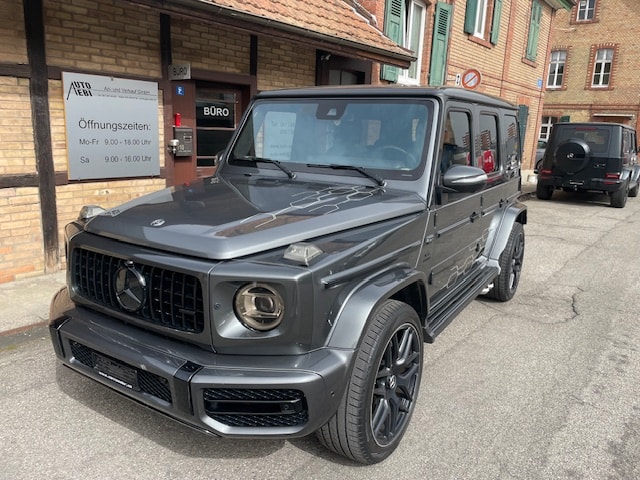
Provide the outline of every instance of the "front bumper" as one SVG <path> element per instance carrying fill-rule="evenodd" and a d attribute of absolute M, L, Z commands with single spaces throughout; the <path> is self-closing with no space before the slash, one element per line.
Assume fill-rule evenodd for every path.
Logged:
<path fill-rule="evenodd" d="M 176 420 L 207 433 L 225 437 L 298 437 L 312 433 L 328 421 L 335 412 L 346 385 L 349 368 L 354 352 L 350 350 L 321 349 L 301 355 L 283 356 L 246 356 L 220 355 L 145 331 L 80 307 L 68 310 L 50 323 L 50 334 L 56 355 L 70 368 Z"/>

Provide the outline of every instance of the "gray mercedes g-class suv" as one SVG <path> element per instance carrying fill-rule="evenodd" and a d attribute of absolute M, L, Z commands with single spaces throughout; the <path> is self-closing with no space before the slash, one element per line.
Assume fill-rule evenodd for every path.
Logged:
<path fill-rule="evenodd" d="M 553 125 L 548 145 L 542 158 L 536 167 L 537 179 L 536 194 L 539 199 L 549 200 L 556 189 L 578 192 L 597 191 L 608 194 L 611 207 L 624 208 L 628 197 L 636 197 L 639 191 L 640 179 L 640 166 L 637 159 L 637 134 L 633 127 L 617 123 L 595 122 L 561 122 Z"/>
<path fill-rule="evenodd" d="M 518 285 L 524 255 L 526 207 L 519 202 L 521 145 L 516 107 L 501 100 L 464 89 L 370 87 L 316 88 L 260 93 L 252 102 L 221 158 L 216 175 L 184 186 L 162 190 L 108 210 L 88 206 L 65 230 L 69 284 L 51 302 L 50 332 L 55 352 L 65 365 L 145 405 L 204 432 L 225 437 L 299 437 L 315 432 L 325 447 L 361 463 L 383 461 L 400 443 L 416 404 L 422 371 L 424 342 L 431 342 L 465 306 L 482 293 L 502 302 L 511 299 Z"/>

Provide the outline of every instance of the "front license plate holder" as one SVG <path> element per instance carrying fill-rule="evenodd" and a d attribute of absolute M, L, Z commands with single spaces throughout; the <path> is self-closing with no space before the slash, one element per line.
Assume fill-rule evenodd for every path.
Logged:
<path fill-rule="evenodd" d="M 136 369 L 114 359 L 94 352 L 93 357 L 94 370 L 100 375 L 120 385 L 130 389 L 138 391 L 139 389 L 138 376 Z"/>

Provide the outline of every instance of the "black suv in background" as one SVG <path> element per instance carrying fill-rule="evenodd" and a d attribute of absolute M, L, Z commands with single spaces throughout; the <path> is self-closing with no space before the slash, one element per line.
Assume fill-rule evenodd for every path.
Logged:
<path fill-rule="evenodd" d="M 580 192 L 587 191 L 599 191 L 609 195 L 611 206 L 621 208 L 625 206 L 628 196 L 634 197 L 638 195 L 640 176 L 640 166 L 637 159 L 637 138 L 635 129 L 629 126 L 615 123 L 577 122 L 554 123 L 547 148 L 537 169 L 537 197 L 544 200 L 550 199 L 555 189 Z"/>
<path fill-rule="evenodd" d="M 65 230 L 69 285 L 52 299 L 50 331 L 55 352 L 65 365 L 137 401 L 201 431 L 224 437 L 287 438 L 316 433 L 323 445 L 362 464 L 380 462 L 396 448 L 408 426 L 417 400 L 423 365 L 423 342 L 432 342 L 465 306 L 482 293 L 498 301 L 509 301 L 517 290 L 524 254 L 527 207 L 519 202 L 521 149 L 517 108 L 504 101 L 459 88 L 348 87 L 262 92 L 253 101 L 224 153 L 215 176 L 147 195 L 107 211 L 87 207 Z"/>

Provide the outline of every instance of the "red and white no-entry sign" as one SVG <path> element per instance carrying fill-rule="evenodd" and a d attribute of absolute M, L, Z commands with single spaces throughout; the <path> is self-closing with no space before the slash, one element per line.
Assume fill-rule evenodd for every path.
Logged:
<path fill-rule="evenodd" d="M 463 87 L 469 89 L 476 89 L 480 84 L 481 80 L 481 76 L 480 72 L 476 69 L 468 69 L 463 73 L 461 81 Z"/>

